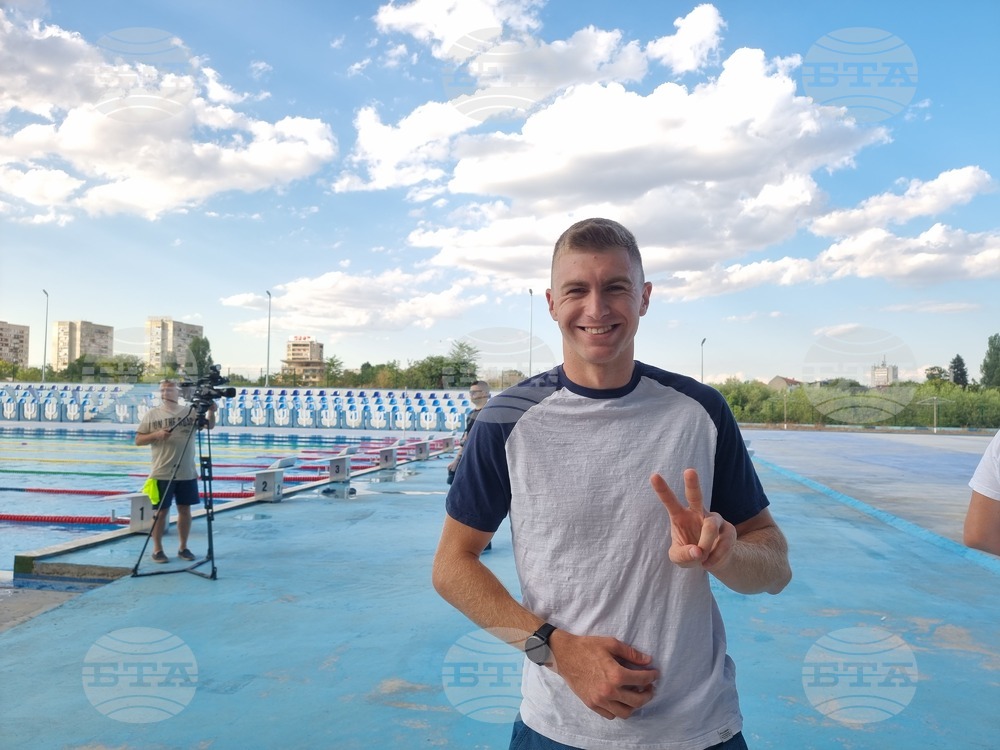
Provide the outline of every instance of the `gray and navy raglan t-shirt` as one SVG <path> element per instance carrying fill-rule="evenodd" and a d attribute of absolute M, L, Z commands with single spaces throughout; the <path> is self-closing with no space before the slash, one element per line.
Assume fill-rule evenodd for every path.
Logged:
<path fill-rule="evenodd" d="M 627 720 L 608 721 L 585 707 L 555 672 L 524 661 L 521 715 L 526 724 L 551 739 L 576 747 L 657 750 L 702 750 L 735 734 L 742 724 L 735 684 L 735 666 L 726 653 L 725 630 L 704 569 L 678 567 L 669 561 L 670 527 L 667 511 L 648 483 L 651 473 L 660 473 L 683 500 L 683 470 L 697 469 L 707 507 L 735 525 L 756 516 L 768 503 L 733 415 L 719 391 L 688 378 L 637 362 L 631 382 L 616 390 L 591 390 L 568 381 L 560 366 L 496 395 L 481 412 L 470 434 L 445 506 L 451 518 L 481 531 L 495 531 L 508 515 L 524 607 L 559 627 L 578 635 L 612 636 L 653 656 L 653 666 L 661 671 L 654 699 Z"/>

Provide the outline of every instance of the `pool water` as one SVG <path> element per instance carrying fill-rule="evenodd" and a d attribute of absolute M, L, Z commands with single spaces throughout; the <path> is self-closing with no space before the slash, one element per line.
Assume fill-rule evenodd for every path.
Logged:
<path fill-rule="evenodd" d="M 0 574 L 12 570 L 14 555 L 122 527 L 111 519 L 125 519 L 130 513 L 129 501 L 120 496 L 140 491 L 149 471 L 149 447 L 135 447 L 133 430 L 44 429 L 0 427 Z M 212 434 L 211 443 L 203 441 L 198 452 L 211 453 L 213 472 L 213 496 L 216 506 L 236 497 L 253 494 L 254 472 L 267 468 L 280 458 L 295 457 L 295 463 L 286 469 L 286 481 L 303 481 L 315 474 L 318 479 L 327 469 L 322 462 L 349 446 L 385 445 L 396 438 L 333 434 L 296 435 L 250 434 L 244 432 Z M 105 523 L 81 522 L 85 519 L 106 519 Z"/>

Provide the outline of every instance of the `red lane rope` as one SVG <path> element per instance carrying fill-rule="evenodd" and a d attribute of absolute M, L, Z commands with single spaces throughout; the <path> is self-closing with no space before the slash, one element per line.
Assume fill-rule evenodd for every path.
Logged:
<path fill-rule="evenodd" d="M 129 490 L 125 489 L 109 490 L 95 490 L 71 488 L 45 488 L 29 487 L 25 488 L 17 487 L 0 487 L 0 491 L 11 491 L 58 494 L 86 495 L 99 496 L 128 494 Z"/>
<path fill-rule="evenodd" d="M 117 518 L 89 516 L 52 516 L 9 514 L 0 514 L 0 521 L 4 521 L 20 523 L 72 524 L 89 525 L 125 525 L 130 522 L 128 518 Z"/>
<path fill-rule="evenodd" d="M 15 491 L 39 493 L 79 495 L 102 496 L 110 496 L 130 494 L 136 494 L 138 490 L 119 489 L 115 490 L 93 490 L 69 488 L 24 488 L 0 487 L 0 491 Z M 240 498 L 253 496 L 253 490 L 240 492 L 213 492 L 213 497 L 230 498 Z M 199 493 L 203 499 L 206 493 Z"/>

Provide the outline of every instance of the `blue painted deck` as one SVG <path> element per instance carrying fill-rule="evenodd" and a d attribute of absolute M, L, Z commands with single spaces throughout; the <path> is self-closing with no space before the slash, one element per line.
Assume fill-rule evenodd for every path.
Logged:
<path fill-rule="evenodd" d="M 431 591 L 429 570 L 443 515 L 445 459 L 435 459 L 354 482 L 359 494 L 346 500 L 315 494 L 215 515 L 216 581 L 187 573 L 123 579 L 96 589 L 0 634 L 4 674 L 0 689 L 0 747 L 23 748 L 506 748 L 509 725 L 471 719 L 455 708 L 455 652 L 477 629 Z M 790 539 L 795 579 L 782 595 L 747 597 L 716 587 L 737 669 L 748 745 L 758 749 L 998 748 L 1000 695 L 1000 560 L 957 545 L 969 491 L 965 484 L 990 437 L 746 431 L 775 516 Z M 143 542 L 136 537 L 69 555 L 77 564 L 132 564 Z M 516 585 L 509 536 L 502 527 L 485 559 L 503 581 Z M 485 658 L 478 665 L 480 697 L 495 704 L 485 718 L 503 719 L 504 683 L 488 684 Z M 840 659 L 833 653 L 845 634 L 884 635 L 881 651 L 861 641 L 847 641 Z M 191 548 L 204 552 L 205 522 L 196 522 Z M 132 649 L 116 663 L 111 648 Z M 159 669 L 136 679 L 146 662 Z M 104 714 L 113 708 L 116 697 L 119 720 Z"/>

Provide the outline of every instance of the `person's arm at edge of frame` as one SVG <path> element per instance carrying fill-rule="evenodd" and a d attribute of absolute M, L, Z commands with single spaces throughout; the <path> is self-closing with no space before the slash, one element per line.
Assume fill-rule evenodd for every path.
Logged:
<path fill-rule="evenodd" d="M 609 637 L 577 636 L 558 627 L 549 637 L 554 663 L 547 665 L 560 675 L 586 706 L 606 719 L 627 718 L 638 708 L 649 702 L 654 695 L 653 682 L 660 676 L 657 670 L 640 668 L 651 662 L 651 658 L 628 645 Z M 509 645 L 524 649 L 524 639 L 543 624 L 544 620 L 523 607 L 480 559 L 480 554 L 494 534 L 477 530 L 447 516 L 434 560 L 432 578 L 435 590 L 448 602 L 482 628 L 496 632 L 508 630 L 523 636 Z M 619 660 L 633 663 L 638 669 L 627 669 Z"/>
<path fill-rule="evenodd" d="M 966 546 L 996 555 L 1000 555 L 1000 499 L 994 499 L 973 490 L 964 524 L 963 541 Z"/>

